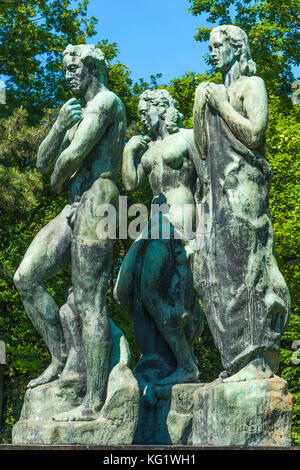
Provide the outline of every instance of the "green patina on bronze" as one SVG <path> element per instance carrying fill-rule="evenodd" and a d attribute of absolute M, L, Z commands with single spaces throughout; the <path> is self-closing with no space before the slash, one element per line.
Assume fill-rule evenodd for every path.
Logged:
<path fill-rule="evenodd" d="M 289 320 L 290 300 L 286 284 L 277 266 L 268 198 L 272 172 L 264 157 L 265 136 L 268 118 L 268 102 L 264 82 L 256 76 L 246 34 L 234 25 L 214 28 L 210 37 L 210 48 L 216 69 L 223 74 L 223 85 L 202 83 L 196 91 L 194 111 L 195 131 L 182 128 L 182 117 L 175 102 L 166 90 L 147 90 L 140 96 L 139 113 L 147 128 L 147 135 L 134 136 L 124 148 L 122 174 L 126 190 L 134 191 L 142 187 L 147 173 L 153 193 L 151 221 L 145 223 L 122 263 L 114 292 L 115 298 L 134 321 L 135 335 L 143 355 L 132 374 L 128 367 L 130 356 L 128 345 L 123 333 L 107 316 L 105 301 L 112 256 L 112 239 L 98 239 L 96 228 L 102 218 L 96 209 L 102 204 L 118 205 L 117 174 L 123 150 L 126 126 L 124 107 L 119 98 L 105 87 L 108 65 L 101 51 L 92 46 L 68 46 L 64 53 L 64 67 L 75 96 L 62 107 L 58 118 L 39 150 L 37 165 L 41 171 L 52 173 L 51 183 L 54 190 L 62 191 L 69 186 L 69 201 L 64 210 L 37 235 L 28 250 L 15 276 L 15 282 L 29 317 L 44 339 L 52 355 L 52 363 L 44 373 L 29 384 L 20 420 L 14 428 L 13 439 L 16 444 L 167 444 L 275 446 L 290 444 L 290 425 L 292 401 L 285 382 L 274 375 L 278 367 L 280 340 Z M 201 384 L 193 347 L 203 328 L 203 315 L 198 296 L 202 299 L 207 320 L 223 362 L 224 372 L 212 384 Z M 42 283 L 71 261 L 72 265 L 72 283 L 65 305 L 59 308 Z M 200 208 L 196 228 L 196 202 Z M 196 230 L 196 238 L 191 241 L 189 235 Z"/>
<path fill-rule="evenodd" d="M 191 228 L 194 224 L 195 213 L 196 173 L 191 159 L 196 152 L 192 130 L 183 129 L 181 123 L 182 117 L 177 109 L 176 103 L 166 90 L 146 90 L 141 96 L 139 102 L 139 111 L 148 131 L 147 136 L 133 136 L 124 149 L 122 172 L 125 187 L 132 191 L 141 187 L 148 172 L 153 195 L 151 219 L 139 237 L 135 241 L 126 256 L 121 267 L 115 289 L 115 297 L 134 321 L 136 339 L 143 354 L 135 370 L 146 387 L 150 385 L 148 389 L 150 402 L 156 398 L 151 386 L 162 386 L 185 382 L 197 381 L 198 373 L 193 350 L 193 342 L 200 336 L 203 326 L 202 313 L 197 296 L 192 286 L 192 274 L 186 249 L 187 238 L 176 239 L 176 232 L 182 224 L 186 204 L 190 206 L 191 210 L 185 221 Z M 154 213 L 156 207 L 166 209 L 165 213 Z M 157 230 L 157 239 L 152 238 Z M 154 395 L 150 398 L 152 391 Z"/>
<path fill-rule="evenodd" d="M 196 288 L 202 300 L 206 316 L 225 369 L 218 380 L 196 392 L 194 399 L 193 444 L 213 445 L 253 445 L 288 446 L 291 441 L 291 429 L 292 397 L 287 391 L 287 383 L 274 375 L 279 366 L 280 339 L 288 323 L 290 312 L 290 298 L 286 284 L 278 268 L 275 257 L 273 232 L 269 206 L 269 190 L 272 172 L 265 158 L 265 137 L 268 120 L 268 101 L 264 81 L 255 75 L 256 66 L 251 57 L 247 35 L 239 27 L 224 25 L 211 30 L 209 45 L 215 69 L 223 74 L 223 86 L 203 82 L 196 90 L 194 113 L 195 142 L 198 150 L 198 164 L 202 158 L 204 169 L 204 180 L 203 217 L 198 236 L 203 242 L 194 257 L 193 269 Z"/>
<path fill-rule="evenodd" d="M 69 188 L 69 201 L 63 211 L 36 235 L 15 275 L 14 280 L 26 310 L 31 320 L 44 339 L 52 356 L 52 363 L 41 376 L 29 383 L 21 418 L 14 430 L 14 441 L 20 443 L 29 443 L 31 438 L 42 444 L 49 438 L 58 441 L 57 435 L 63 433 L 62 443 L 73 443 L 74 433 L 68 426 L 62 430 L 59 422 L 101 420 L 110 407 L 118 388 L 126 394 L 126 377 L 133 392 L 133 399 L 138 400 L 138 390 L 136 382 L 127 366 L 129 362 L 128 345 L 122 333 L 107 316 L 106 296 L 112 260 L 112 239 L 98 239 L 96 231 L 97 225 L 101 219 L 97 211 L 101 204 L 118 205 L 117 173 L 120 166 L 125 137 L 126 123 L 125 109 L 119 98 L 106 87 L 109 65 L 100 49 L 93 46 L 69 46 L 63 52 L 63 63 L 67 79 L 75 96 L 63 106 L 49 134 L 38 149 L 37 167 L 40 171 L 51 174 L 51 184 L 54 190 L 60 192 Z M 72 286 L 69 290 L 66 304 L 59 308 L 45 288 L 43 283 L 70 262 L 72 266 Z M 131 410 L 127 417 L 134 428 L 138 410 L 128 401 Z M 123 442 L 130 442 L 133 431 L 127 423 Z M 84 430 L 80 425 L 76 432 L 78 442 L 85 443 Z M 85 439 L 95 444 L 99 435 L 96 425 L 93 439 L 93 432 Z M 56 424 L 47 422 L 55 419 Z M 126 411 L 123 405 L 122 417 Z"/>
<path fill-rule="evenodd" d="M 203 240 L 201 248 L 194 257 L 194 278 L 216 346 L 220 352 L 224 368 L 223 377 L 231 375 L 226 381 L 236 381 L 270 377 L 277 370 L 279 362 L 280 339 L 287 325 L 290 312 L 290 299 L 286 284 L 278 268 L 274 253 L 274 240 L 269 205 L 269 189 L 272 171 L 264 157 L 265 137 L 268 119 L 268 105 L 267 94 L 263 80 L 255 75 L 256 66 L 251 57 L 247 36 L 241 29 L 234 26 L 220 26 L 211 32 L 209 45 L 216 70 L 223 73 L 223 86 L 203 82 L 196 91 L 194 111 L 195 140 L 199 155 L 203 160 L 205 171 L 204 179 L 203 220 L 199 235 Z"/>
<path fill-rule="evenodd" d="M 226 383 L 219 379 L 213 384 L 205 386 L 195 392 L 194 399 L 192 443 L 198 445 L 227 446 L 237 445 L 248 446 L 291 446 L 291 431 L 292 397 L 288 390 L 288 383 L 279 377 L 275 376 L 268 379 L 260 379 Z"/>

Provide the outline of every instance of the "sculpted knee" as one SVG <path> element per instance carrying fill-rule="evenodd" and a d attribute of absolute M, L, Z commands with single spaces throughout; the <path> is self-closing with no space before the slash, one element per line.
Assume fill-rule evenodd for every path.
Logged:
<path fill-rule="evenodd" d="M 16 287 L 18 291 L 22 291 L 24 286 L 24 279 L 21 271 L 20 268 L 18 268 L 14 275 L 13 279 L 15 286 Z"/>
<path fill-rule="evenodd" d="M 25 291 L 32 288 L 34 284 L 34 282 L 32 278 L 29 273 L 20 266 L 19 267 L 15 273 L 13 279 L 14 283 L 16 287 L 19 292 Z"/>

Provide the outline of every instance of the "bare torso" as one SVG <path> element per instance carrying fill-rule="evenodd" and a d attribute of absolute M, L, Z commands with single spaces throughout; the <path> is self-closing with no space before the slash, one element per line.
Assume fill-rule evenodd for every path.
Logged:
<path fill-rule="evenodd" d="M 142 157 L 141 162 L 146 172 L 149 173 L 149 179 L 153 194 L 153 203 L 159 198 L 165 197 L 165 204 L 173 205 L 175 204 L 183 207 L 186 203 L 194 205 L 194 195 L 196 183 L 196 174 L 192 163 L 191 154 L 194 150 L 193 134 L 193 130 L 185 130 L 183 129 L 178 132 L 165 138 L 165 139 L 154 142 Z"/>
<path fill-rule="evenodd" d="M 241 76 L 239 79 L 231 83 L 227 90 L 229 101 L 234 110 L 246 119 L 249 119 L 249 113 L 245 104 L 245 99 L 251 93 L 251 89 L 253 85 L 254 80 L 262 80 L 257 77 L 253 77 Z M 264 154 L 265 138 L 265 132 L 262 132 L 260 143 L 257 149 L 260 153 Z M 267 124 L 265 123 L 265 129 Z"/>
<path fill-rule="evenodd" d="M 120 166 L 126 129 L 126 124 L 124 107 L 118 97 L 111 92 L 107 91 L 101 91 L 83 111 L 83 117 L 90 113 L 107 113 L 107 101 L 111 102 L 109 111 L 113 114 L 112 119 L 112 124 L 109 125 L 98 142 L 82 162 L 75 174 L 71 177 L 70 182 L 69 202 L 72 203 L 78 201 L 84 193 L 90 189 L 99 178 L 109 179 L 115 185 L 118 170 Z M 70 145 L 73 140 L 80 125 L 81 121 L 73 126 L 66 134 L 67 143 Z"/>

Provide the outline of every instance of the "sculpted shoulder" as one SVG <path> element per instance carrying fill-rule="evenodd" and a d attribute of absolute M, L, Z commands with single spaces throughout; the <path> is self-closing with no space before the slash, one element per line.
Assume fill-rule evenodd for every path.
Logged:
<path fill-rule="evenodd" d="M 243 85 L 242 85 L 245 90 L 249 90 L 249 91 L 253 90 L 256 94 L 260 92 L 264 94 L 266 94 L 267 93 L 265 83 L 263 79 L 261 77 L 257 76 L 252 76 L 250 77 L 243 77 Z"/>
<path fill-rule="evenodd" d="M 188 143 L 192 148 L 192 150 L 196 150 L 195 146 L 194 135 L 194 130 L 192 129 L 180 129 L 180 133 L 181 135 Z"/>
<path fill-rule="evenodd" d="M 191 142 L 193 141 L 194 137 L 194 133 L 193 129 L 189 129 L 181 128 L 179 132 L 182 137 L 183 137 L 187 140 Z"/>
<path fill-rule="evenodd" d="M 103 112 L 114 114 L 114 113 L 123 112 L 125 113 L 125 109 L 123 104 L 119 97 L 111 91 L 106 89 L 107 90 L 101 90 L 89 104 L 86 110 L 88 112 L 93 112 L 98 113 L 102 111 Z"/>
<path fill-rule="evenodd" d="M 202 92 L 205 88 L 210 82 L 206 81 L 205 82 L 201 82 L 196 88 L 195 93 L 195 95 L 197 95 Z"/>

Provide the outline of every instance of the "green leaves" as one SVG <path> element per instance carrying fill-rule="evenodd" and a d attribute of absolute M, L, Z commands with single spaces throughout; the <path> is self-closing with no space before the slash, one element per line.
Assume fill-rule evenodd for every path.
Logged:
<path fill-rule="evenodd" d="M 175 78 L 172 80 L 167 88 L 170 93 L 173 97 L 178 103 L 178 108 L 180 112 L 184 115 L 185 119 L 183 123 L 185 128 L 193 128 L 193 123 L 192 119 L 194 100 L 195 91 L 197 87 L 201 82 L 208 81 L 215 83 L 222 83 L 222 79 L 221 74 L 197 74 L 193 72 L 187 72 L 181 77 Z"/>
<path fill-rule="evenodd" d="M 296 303 L 299 287 L 300 272 L 299 267 L 299 258 L 300 247 L 299 232 L 300 226 L 299 217 L 300 201 L 299 197 L 300 193 L 299 175 L 300 169 L 298 156 L 300 152 L 300 105 L 292 105 L 290 101 L 284 103 L 278 98 L 272 97 L 270 101 L 269 123 L 266 150 L 268 159 L 274 174 L 270 192 L 270 202 L 275 238 L 275 247 L 277 260 L 282 273 L 287 281 L 293 300 L 292 306 L 294 311 L 299 314 L 299 307 Z"/>
<path fill-rule="evenodd" d="M 266 82 L 268 91 L 277 94 L 285 94 L 290 92 L 293 77 L 292 66 L 300 64 L 300 49 L 299 45 L 300 37 L 300 23 L 299 19 L 300 5 L 298 0 L 290 0 L 286 2 L 278 0 L 190 0 L 191 5 L 190 9 L 193 15 L 207 14 L 207 20 L 215 26 L 223 24 L 233 24 L 242 28 L 249 36 L 253 58 L 258 66 L 258 73 Z M 204 27 L 198 29 L 195 39 L 201 41 L 207 41 L 211 28 Z"/>
<path fill-rule="evenodd" d="M 84 44 L 87 38 L 92 37 L 95 33 L 96 17 L 86 18 L 88 1 L 74 2 L 78 5 L 71 7 L 71 0 L 35 0 L 18 4 L 0 5 L 0 73 L 7 77 L 7 106 L 0 106 L 0 116 L 9 116 L 12 110 L 22 105 L 28 110 L 30 121 L 34 123 L 38 122 L 42 115 L 44 109 L 60 106 L 67 92 L 62 88 L 63 76 L 61 62 L 61 54 L 68 43 Z"/>
<path fill-rule="evenodd" d="M 299 219 L 300 200 L 299 165 L 300 143 L 300 105 L 292 105 L 291 100 L 284 100 L 271 96 L 269 114 L 269 122 L 266 147 L 268 159 L 274 173 L 270 194 L 270 204 L 274 230 L 276 258 L 281 271 L 289 287 L 292 300 L 292 315 L 289 326 L 282 339 L 281 348 L 280 376 L 288 381 L 290 390 L 294 397 L 293 420 L 293 426 L 292 430 L 293 440 L 296 445 L 300 445 L 300 394 L 299 390 L 300 366 L 291 362 L 293 342 L 300 339 L 299 292 L 300 271 L 299 266 L 300 240 L 299 235 L 300 224 Z"/>

